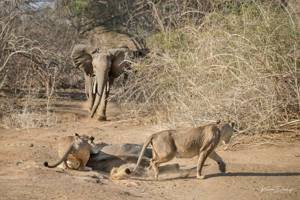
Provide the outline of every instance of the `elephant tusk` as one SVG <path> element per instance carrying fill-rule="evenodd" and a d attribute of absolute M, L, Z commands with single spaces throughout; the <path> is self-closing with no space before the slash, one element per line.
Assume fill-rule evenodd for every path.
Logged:
<path fill-rule="evenodd" d="M 97 90 L 96 92 L 97 82 L 96 80 L 94 81 L 93 82 L 93 94 L 96 94 Z"/>

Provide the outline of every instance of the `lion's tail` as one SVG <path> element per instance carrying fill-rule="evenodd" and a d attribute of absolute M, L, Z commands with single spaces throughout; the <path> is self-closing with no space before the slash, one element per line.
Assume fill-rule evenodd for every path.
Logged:
<path fill-rule="evenodd" d="M 134 169 L 133 168 L 133 172 L 135 172 L 140 164 L 142 160 L 143 154 L 144 156 L 145 151 L 148 146 L 152 141 L 153 137 L 153 135 L 151 135 L 145 142 L 140 153 L 137 163 Z"/>
<path fill-rule="evenodd" d="M 68 149 L 63 156 L 59 161 L 52 165 L 49 165 L 47 161 L 45 163 L 44 161 L 44 166 L 50 168 L 54 168 L 56 167 L 64 161 L 65 161 L 67 157 L 70 153 L 72 151 L 73 145 L 74 144 L 71 144 Z"/>

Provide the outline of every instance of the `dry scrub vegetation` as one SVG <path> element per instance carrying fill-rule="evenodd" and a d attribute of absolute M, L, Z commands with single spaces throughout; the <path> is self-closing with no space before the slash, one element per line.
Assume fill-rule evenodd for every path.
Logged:
<path fill-rule="evenodd" d="M 77 71 L 72 70 L 72 65 L 69 56 L 70 52 L 70 48 L 76 35 L 70 27 L 66 26 L 65 22 L 60 20 L 51 10 L 35 11 L 30 5 L 31 1 L 17 0 L 9 1 L 5 0 L 0 2 L 0 97 L 3 96 L 0 100 L 0 126 L 28 128 L 48 126 L 55 124 L 56 119 L 54 114 L 49 112 L 49 108 L 55 95 L 55 91 L 57 87 L 64 88 L 69 87 L 74 82 L 80 80 L 79 76 Z M 42 103 L 38 100 L 41 96 L 44 100 Z"/>
<path fill-rule="evenodd" d="M 146 41 L 152 51 L 146 61 L 138 61 L 135 65 L 136 70 L 129 82 L 115 94 L 116 99 L 135 115 L 140 116 L 150 115 L 154 121 L 168 121 L 175 124 L 179 122 L 191 122 L 196 125 L 201 122 L 219 119 L 228 120 L 235 120 L 243 132 L 272 131 L 286 131 L 299 122 L 300 100 L 299 82 L 300 78 L 300 62 L 299 57 L 300 33 L 295 21 L 296 17 L 290 9 L 279 4 L 268 3 L 261 3 L 261 1 L 248 1 L 248 3 L 240 4 L 230 4 L 221 8 L 217 8 L 205 16 L 200 26 L 187 22 L 181 28 L 173 29 L 164 28 L 165 31 L 154 34 Z"/>
<path fill-rule="evenodd" d="M 84 89 L 82 73 L 73 68 L 70 59 L 70 51 L 80 36 L 84 42 L 95 27 L 100 26 L 112 31 L 145 37 L 151 52 L 146 59 L 134 61 L 130 77 L 125 86 L 121 76 L 115 87 L 111 99 L 118 101 L 124 108 L 124 114 L 136 117 L 143 121 L 158 123 L 168 122 L 172 126 L 182 123 L 198 124 L 219 119 L 237 121 L 241 132 L 284 131 L 295 129 L 299 125 L 300 97 L 299 85 L 300 77 L 299 45 L 300 41 L 299 18 L 299 7 L 296 2 L 286 5 L 284 0 L 249 0 L 245 1 L 233 0 L 222 1 L 218 0 L 205 1 L 191 0 L 184 1 L 172 0 L 165 1 L 145 0 L 113 0 L 107 1 L 85 0 L 57 0 L 57 10 L 30 11 L 22 10 L 20 5 L 30 1 L 17 0 L 12 1 L 4 0 L 0 4 L 7 8 L 0 11 L 0 89 L 9 91 L 10 95 L 1 99 L 0 110 L 0 124 L 12 127 L 29 127 L 52 126 L 57 120 L 54 114 L 48 108 L 57 96 L 56 89 L 77 88 Z M 36 102 L 41 96 L 45 99 L 44 103 Z"/>

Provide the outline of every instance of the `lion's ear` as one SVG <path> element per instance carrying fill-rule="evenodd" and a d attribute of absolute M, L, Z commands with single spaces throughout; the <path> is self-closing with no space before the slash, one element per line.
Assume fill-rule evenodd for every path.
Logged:
<path fill-rule="evenodd" d="M 126 167 L 125 172 L 127 175 L 130 174 L 131 174 L 131 172 L 129 168 L 127 168 Z"/>

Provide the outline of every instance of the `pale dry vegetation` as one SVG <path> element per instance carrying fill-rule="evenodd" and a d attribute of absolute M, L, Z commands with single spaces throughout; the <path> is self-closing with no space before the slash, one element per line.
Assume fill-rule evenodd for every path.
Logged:
<path fill-rule="evenodd" d="M 73 68 L 70 59 L 71 48 L 80 38 L 85 42 L 99 36 L 95 28 L 99 26 L 113 32 L 119 32 L 145 38 L 151 51 L 146 59 L 135 60 L 128 80 L 125 85 L 122 77 L 117 81 L 111 98 L 119 102 L 124 108 L 124 115 L 138 118 L 142 121 L 158 123 L 168 123 L 173 126 L 183 123 L 198 124 L 219 119 L 237 121 L 241 132 L 282 131 L 293 131 L 299 124 L 300 98 L 299 83 L 300 79 L 299 48 L 300 39 L 299 22 L 299 7 L 295 1 L 291 0 L 288 6 L 284 0 L 265 1 L 261 0 L 240 1 L 236 0 L 219 1 L 221 0 L 205 1 L 189 0 L 185 1 L 171 0 L 166 1 L 144 0 L 99 1 L 89 0 L 57 0 L 56 10 L 46 9 L 40 12 L 24 10 L 24 0 L 2 1 L 1 5 L 6 7 L 0 11 L 0 89 L 11 94 L 1 99 L 0 110 L 0 120 L 2 124 L 12 127 L 31 127 L 52 126 L 58 119 L 50 110 L 51 104 L 57 96 L 56 89 L 77 88 L 84 90 L 82 72 Z M 44 104 L 36 103 L 42 96 Z M 102 46 L 96 42 L 94 46 Z"/>
<path fill-rule="evenodd" d="M 9 127 L 14 127 L 29 128 L 47 126 L 52 126 L 55 122 L 55 115 L 49 112 L 49 108 L 55 96 L 55 91 L 57 87 L 64 88 L 74 85 L 78 85 L 78 81 L 83 80 L 77 72 L 73 70 L 69 55 L 70 48 L 76 38 L 76 33 L 55 15 L 54 11 L 49 10 L 35 11 L 31 6 L 30 1 L 17 0 L 19 1 L 4 1 L 0 2 L 1 10 L 0 17 L 0 97 L 3 96 L 0 100 L 0 126 Z M 43 98 L 44 104 L 37 103 L 39 98 Z"/>
<path fill-rule="evenodd" d="M 243 132 L 270 131 L 285 131 L 290 129 L 293 124 L 295 129 L 299 120 L 300 102 L 299 86 L 300 76 L 299 50 L 300 38 L 299 29 L 296 25 L 294 13 L 290 9 L 267 2 L 251 1 L 237 6 L 233 4 L 221 9 L 217 8 L 205 16 L 201 25 L 197 25 L 188 22 L 182 27 L 158 33 L 149 38 L 147 42 L 153 51 L 146 61 L 140 61 L 135 64 L 136 70 L 128 84 L 115 95 L 118 100 L 136 116 L 149 116 L 156 121 L 169 121 L 176 125 L 179 122 L 191 122 L 195 124 L 216 119 L 229 120 L 235 120 Z"/>

